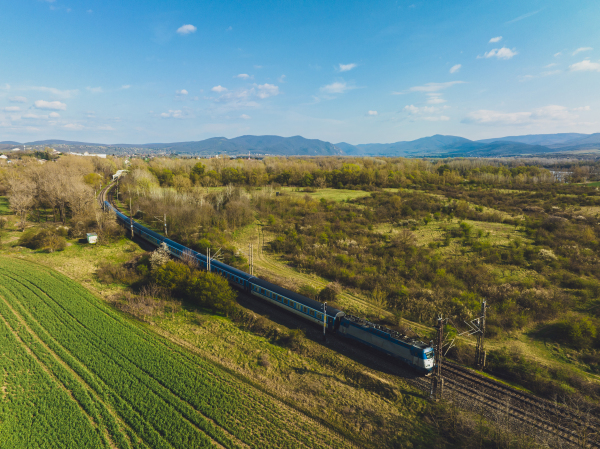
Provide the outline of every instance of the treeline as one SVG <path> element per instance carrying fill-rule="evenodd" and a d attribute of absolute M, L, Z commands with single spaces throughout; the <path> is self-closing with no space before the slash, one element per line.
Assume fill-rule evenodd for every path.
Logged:
<path fill-rule="evenodd" d="M 412 185 L 456 185 L 466 182 L 489 184 L 516 185 L 550 183 L 554 181 L 554 176 L 546 169 L 519 161 L 502 162 L 471 159 L 444 162 L 419 159 L 385 158 L 358 158 L 336 157 L 310 158 L 266 158 L 262 160 L 235 160 L 223 158 L 198 161 L 186 159 L 154 159 L 148 163 L 138 160 L 132 161 L 132 168 L 149 172 L 153 176 L 145 182 L 166 187 L 172 187 L 179 191 L 191 190 L 196 186 L 210 187 L 230 184 L 234 185 L 261 186 L 275 184 L 285 186 L 324 188 L 367 188 L 371 187 L 388 188 L 406 187 Z"/>

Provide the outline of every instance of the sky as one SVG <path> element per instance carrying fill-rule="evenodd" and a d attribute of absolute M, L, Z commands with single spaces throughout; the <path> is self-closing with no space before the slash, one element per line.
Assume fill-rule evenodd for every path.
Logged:
<path fill-rule="evenodd" d="M 0 0 L 0 141 L 28 142 L 47 138 L 113 144 L 191 141 L 220 136 L 261 135 L 300 136 L 338 143 L 390 143 L 441 134 L 480 139 L 515 135 L 568 132 L 600 133 L 600 4 L 599 0 L 364 1 L 288 1 L 24 0 Z"/>

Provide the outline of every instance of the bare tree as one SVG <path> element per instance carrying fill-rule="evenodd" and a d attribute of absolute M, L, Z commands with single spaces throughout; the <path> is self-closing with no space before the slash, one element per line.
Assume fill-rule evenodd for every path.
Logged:
<path fill-rule="evenodd" d="M 19 217 L 19 227 L 23 230 L 25 229 L 27 216 L 35 202 L 35 184 L 27 178 L 13 178 L 9 180 L 9 200 L 11 209 L 15 211 Z"/>

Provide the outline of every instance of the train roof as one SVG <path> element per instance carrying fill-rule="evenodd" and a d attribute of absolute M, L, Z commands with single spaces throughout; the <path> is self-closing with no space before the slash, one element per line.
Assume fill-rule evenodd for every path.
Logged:
<path fill-rule="evenodd" d="M 350 315 L 346 315 L 345 319 L 360 326 L 364 328 L 376 329 L 376 330 L 389 335 L 393 339 L 400 341 L 414 347 L 421 349 L 426 349 L 431 347 L 431 345 L 415 338 L 400 333 L 400 332 L 393 330 L 381 325 L 370 322 L 362 318 Z"/>
<path fill-rule="evenodd" d="M 299 294 L 264 280 L 257 278 L 253 278 L 251 281 L 252 283 L 293 300 L 306 306 L 316 310 L 322 310 L 323 306 L 322 303 Z M 343 312 L 336 308 L 328 306 L 327 309 L 327 315 L 334 317 Z"/>
<path fill-rule="evenodd" d="M 216 260 L 211 259 L 210 265 L 227 271 L 245 280 L 253 280 L 257 278 L 245 272 L 228 265 Z"/>

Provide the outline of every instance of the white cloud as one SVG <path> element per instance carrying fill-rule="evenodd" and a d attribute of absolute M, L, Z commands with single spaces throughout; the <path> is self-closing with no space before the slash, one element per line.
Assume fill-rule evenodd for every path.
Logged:
<path fill-rule="evenodd" d="M 287 75 L 283 74 L 278 78 L 278 82 L 283 83 L 285 83 L 286 76 Z"/>
<path fill-rule="evenodd" d="M 14 96 L 9 98 L 9 101 L 15 103 L 25 103 L 27 102 L 27 98 L 22 96 Z"/>
<path fill-rule="evenodd" d="M 498 37 L 494 37 L 489 40 L 489 43 L 496 43 L 502 40 L 502 36 L 496 36 Z"/>
<path fill-rule="evenodd" d="M 188 91 L 185 89 L 181 89 L 183 90 L 177 90 L 176 93 L 178 95 L 188 95 Z"/>
<path fill-rule="evenodd" d="M 355 87 L 347 84 L 345 81 L 338 81 L 320 88 L 321 92 L 332 94 L 340 94 L 345 92 L 349 90 L 355 89 Z"/>
<path fill-rule="evenodd" d="M 577 49 L 571 54 L 574 56 L 581 52 L 584 52 L 593 50 L 593 48 L 591 47 L 581 47 Z"/>
<path fill-rule="evenodd" d="M 185 35 L 190 34 L 196 32 L 197 28 L 194 26 L 190 24 L 186 24 L 177 29 L 177 33 L 181 35 Z"/>
<path fill-rule="evenodd" d="M 63 126 L 65 129 L 70 130 L 80 130 L 84 128 L 84 126 L 80 124 L 77 124 L 71 123 Z"/>
<path fill-rule="evenodd" d="M 245 120 L 248 120 L 252 118 L 250 116 L 246 114 L 243 114 L 239 117 Z"/>
<path fill-rule="evenodd" d="M 103 131 L 114 131 L 114 128 L 112 126 L 108 125 L 101 125 L 97 127 L 98 130 Z"/>
<path fill-rule="evenodd" d="M 31 113 L 27 113 L 22 116 L 22 118 L 27 119 L 45 119 L 48 117 L 44 115 L 39 115 Z"/>
<path fill-rule="evenodd" d="M 569 66 L 569 70 L 572 71 L 595 71 L 600 72 L 600 63 L 591 62 L 591 61 L 586 59 L 578 63 L 573 64 Z"/>
<path fill-rule="evenodd" d="M 440 116 L 430 116 L 422 117 L 423 120 L 430 121 L 446 121 L 450 120 L 450 117 L 442 115 Z"/>
<path fill-rule="evenodd" d="M 44 110 L 66 110 L 66 104 L 59 101 L 50 101 L 52 102 L 41 100 L 39 100 L 34 103 L 36 108 Z"/>
<path fill-rule="evenodd" d="M 447 101 L 443 98 L 441 93 L 427 93 L 427 103 L 430 104 L 441 104 L 446 102 Z"/>
<path fill-rule="evenodd" d="M 559 65 L 556 63 L 551 63 L 545 66 L 543 67 L 545 68 L 549 68 Z"/>
<path fill-rule="evenodd" d="M 488 58 L 495 57 L 499 59 L 503 59 L 506 60 L 511 58 L 518 54 L 517 50 L 512 50 L 506 47 L 503 47 L 499 49 L 493 49 L 486 53 L 482 56 L 477 56 L 477 58 Z"/>
<path fill-rule="evenodd" d="M 94 93 L 102 93 L 103 91 L 101 87 L 88 87 L 86 88 L 89 92 Z"/>
<path fill-rule="evenodd" d="M 346 64 L 341 64 L 340 62 L 339 67 L 338 71 L 343 72 L 349 71 L 358 66 L 354 63 Z"/>
<path fill-rule="evenodd" d="M 488 125 L 524 125 L 563 122 L 565 124 L 574 124 L 574 122 L 579 116 L 574 112 L 583 111 L 590 111 L 589 106 L 574 108 L 568 108 L 564 106 L 556 105 L 550 105 L 538 108 L 532 111 L 514 112 L 508 113 L 490 110 L 480 110 L 469 113 L 462 121 L 464 123 Z"/>
<path fill-rule="evenodd" d="M 542 11 L 545 8 L 543 8 L 541 9 L 527 13 L 518 17 L 507 22 L 505 23 L 507 24 L 511 24 L 515 22 L 519 21 L 534 15 Z"/>
<path fill-rule="evenodd" d="M 244 74 L 239 74 L 234 77 L 236 78 L 245 79 L 249 79 L 250 77 L 250 75 L 243 73 Z"/>
<path fill-rule="evenodd" d="M 232 26 L 230 26 L 225 30 L 228 31 L 232 31 L 233 27 L 232 29 Z"/>
<path fill-rule="evenodd" d="M 411 87 L 407 92 L 437 92 L 448 88 L 452 86 L 458 84 L 462 84 L 466 82 L 462 81 L 449 81 L 451 82 L 439 83 L 428 83 L 424 85 Z M 393 92 L 393 94 L 398 95 L 406 93 L 406 92 Z"/>
<path fill-rule="evenodd" d="M 558 52 L 554 54 L 554 57 L 558 57 L 562 55 L 562 52 Z"/>
<path fill-rule="evenodd" d="M 463 119 L 463 123 L 494 125 L 511 125 L 528 123 L 530 120 L 531 112 L 524 112 L 506 113 L 490 110 L 479 110 L 468 113 L 466 117 Z"/>
<path fill-rule="evenodd" d="M 461 64 L 457 64 L 453 66 L 452 66 L 449 71 L 452 74 L 458 72 L 462 66 Z"/>
<path fill-rule="evenodd" d="M 77 89 L 73 90 L 60 90 L 55 88 L 51 88 L 42 86 L 35 86 L 31 87 L 27 87 L 22 90 L 29 90 L 43 92 L 48 93 L 56 97 L 63 99 L 70 98 L 80 92 Z"/>
<path fill-rule="evenodd" d="M 16 106 L 8 106 L 10 107 L 5 107 L 4 106 L 3 111 L 8 112 L 17 112 L 21 110 L 20 107 Z"/>
<path fill-rule="evenodd" d="M 373 110 L 369 110 L 368 113 L 369 116 L 377 116 L 378 114 L 378 112 Z"/>
<path fill-rule="evenodd" d="M 432 106 L 425 106 L 419 107 L 412 105 L 408 105 L 404 107 L 404 110 L 408 112 L 412 115 L 432 114 L 440 111 L 440 109 L 436 107 Z"/>
<path fill-rule="evenodd" d="M 60 116 L 60 114 L 56 112 L 51 112 L 49 115 L 50 118 L 59 118 Z"/>
<path fill-rule="evenodd" d="M 266 83 L 265 84 L 256 86 L 258 87 L 258 91 L 257 96 L 262 99 L 269 98 L 267 97 L 275 96 L 279 94 L 279 87 L 275 85 Z"/>
<path fill-rule="evenodd" d="M 213 87 L 211 90 L 214 92 L 220 93 L 228 91 L 228 89 L 220 85 Z"/>
<path fill-rule="evenodd" d="M 168 112 L 164 112 L 160 114 L 161 117 L 166 118 L 181 118 L 183 117 L 183 113 L 182 110 L 169 110 Z"/>
<path fill-rule="evenodd" d="M 124 85 L 120 88 L 123 89 L 128 89 L 132 86 L 130 85 Z"/>

